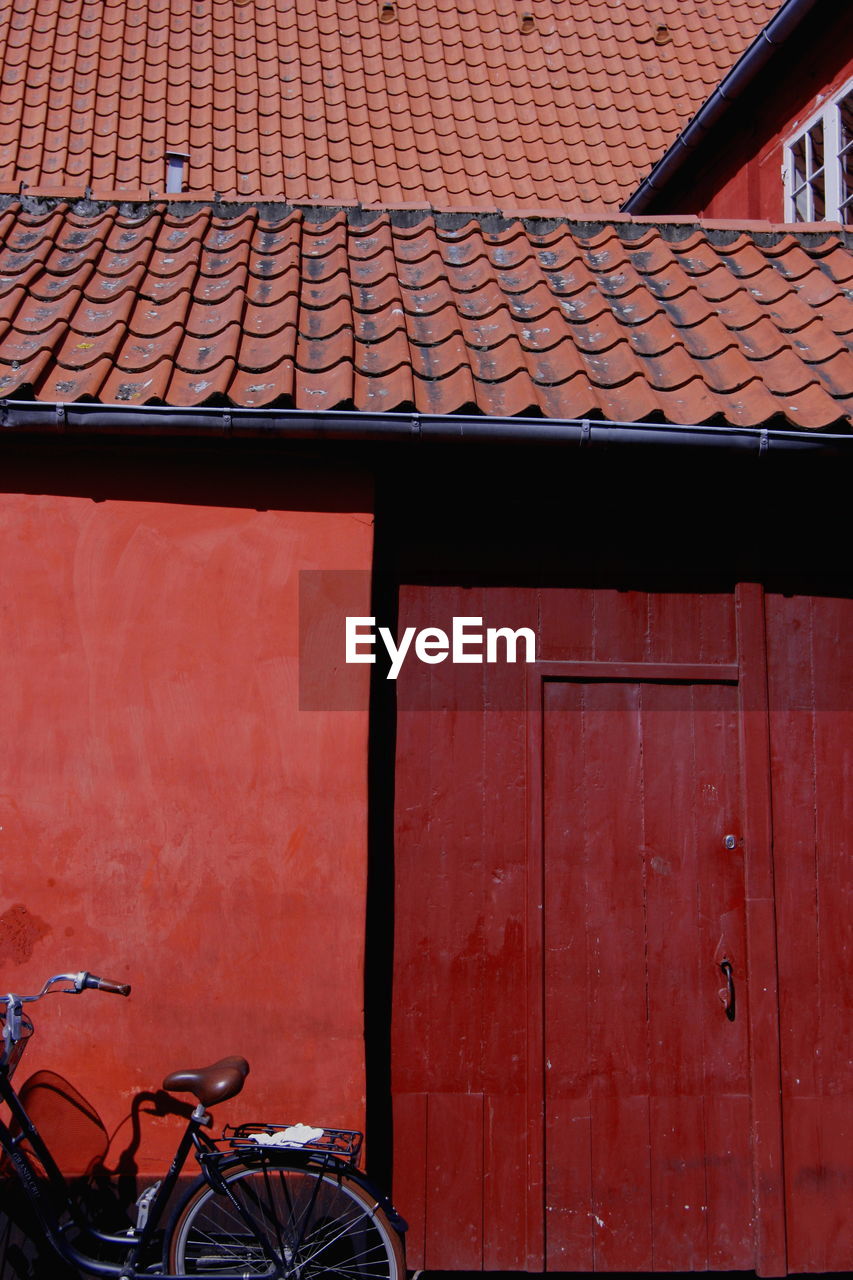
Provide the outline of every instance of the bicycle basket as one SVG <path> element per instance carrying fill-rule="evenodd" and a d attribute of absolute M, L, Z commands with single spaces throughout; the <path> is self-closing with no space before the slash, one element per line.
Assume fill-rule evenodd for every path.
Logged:
<path fill-rule="evenodd" d="M 33 1033 L 33 1025 L 25 1015 L 19 1014 L 15 1017 L 16 1031 L 13 1038 L 12 1026 L 7 1022 L 7 1008 L 4 1004 L 0 1009 L 0 1028 L 2 1028 L 2 1054 L 0 1054 L 0 1067 L 11 1078 L 26 1049 L 27 1042 Z"/>

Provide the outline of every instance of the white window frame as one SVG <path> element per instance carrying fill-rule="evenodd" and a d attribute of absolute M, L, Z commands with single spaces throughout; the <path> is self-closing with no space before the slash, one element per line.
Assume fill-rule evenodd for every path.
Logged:
<path fill-rule="evenodd" d="M 785 221 L 789 223 L 823 221 L 853 222 L 853 182 L 845 192 L 842 181 L 842 150 L 849 151 L 853 148 L 853 139 L 848 139 L 847 144 L 842 148 L 842 127 L 841 102 L 853 93 L 853 79 L 851 79 L 800 126 L 784 144 L 782 169 L 785 197 Z M 805 184 L 798 191 L 803 190 L 806 200 L 806 215 L 798 213 L 794 185 L 795 168 L 794 149 L 802 139 L 806 142 L 807 165 L 810 169 L 811 147 L 811 133 L 819 122 L 822 126 L 823 144 L 823 167 L 807 176 Z M 808 176 L 823 177 L 824 212 L 818 219 L 814 214 L 814 193 Z"/>

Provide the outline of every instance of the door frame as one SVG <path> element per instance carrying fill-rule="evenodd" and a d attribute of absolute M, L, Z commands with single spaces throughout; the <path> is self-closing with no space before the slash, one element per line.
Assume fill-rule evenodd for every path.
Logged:
<path fill-rule="evenodd" d="M 752 1165 L 756 1272 L 763 1276 L 787 1275 L 782 1124 L 782 1104 L 776 925 L 773 865 L 769 721 L 764 594 L 761 584 L 741 583 L 735 589 L 737 656 L 736 663 L 634 663 L 598 661 L 538 661 L 528 666 L 526 686 L 528 844 L 527 915 L 527 1019 L 528 1137 L 527 1270 L 545 1269 L 545 1210 L 544 1177 L 545 1143 L 545 1018 L 542 961 L 544 954 L 544 685 L 550 680 L 675 681 L 737 685 L 738 691 L 741 802 L 743 822 L 747 1008 L 752 1130 Z"/>

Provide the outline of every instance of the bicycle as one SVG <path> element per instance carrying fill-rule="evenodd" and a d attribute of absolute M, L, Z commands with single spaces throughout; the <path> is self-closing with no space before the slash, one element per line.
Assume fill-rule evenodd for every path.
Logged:
<path fill-rule="evenodd" d="M 136 1225 L 109 1232 L 96 1227 L 71 1197 L 69 1186 L 11 1082 L 35 1028 L 23 1008 L 51 994 L 78 994 L 90 988 L 127 997 L 130 985 L 105 980 L 85 972 L 50 977 L 37 995 L 0 995 L 3 1044 L 0 1059 L 0 1099 L 10 1108 L 11 1123 L 0 1122 L 0 1145 L 50 1246 L 73 1268 L 94 1275 L 130 1280 L 144 1275 L 166 1280 L 192 1275 L 234 1280 L 262 1277 L 278 1280 L 319 1280 L 333 1276 L 348 1280 L 405 1280 L 404 1237 L 406 1222 L 356 1165 L 363 1139 L 357 1131 L 262 1123 L 226 1126 L 218 1139 L 204 1131 L 213 1124 L 208 1109 L 239 1094 L 250 1067 L 243 1057 L 226 1057 L 206 1068 L 177 1070 L 165 1078 L 162 1089 L 172 1094 L 189 1093 L 197 1100 L 166 1175 L 138 1196 Z M 191 1151 L 201 1171 L 173 1209 L 165 1226 L 160 1225 Z"/>

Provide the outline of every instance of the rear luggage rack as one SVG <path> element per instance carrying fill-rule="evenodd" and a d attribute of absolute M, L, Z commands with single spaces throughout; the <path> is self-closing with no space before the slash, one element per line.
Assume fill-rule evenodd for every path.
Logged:
<path fill-rule="evenodd" d="M 314 1127 L 302 1124 L 294 1125 L 279 1125 L 259 1123 L 245 1123 L 237 1126 L 225 1126 L 218 1144 L 233 1150 L 271 1151 L 284 1150 L 303 1151 L 333 1158 L 348 1164 L 354 1164 L 360 1152 L 363 1140 L 362 1132 Z"/>

